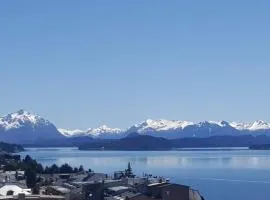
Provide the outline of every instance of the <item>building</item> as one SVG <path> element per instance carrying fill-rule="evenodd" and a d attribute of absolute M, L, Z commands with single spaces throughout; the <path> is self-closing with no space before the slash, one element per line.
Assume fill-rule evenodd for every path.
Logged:
<path fill-rule="evenodd" d="M 0 196 L 0 200 L 65 200 L 65 197 L 60 196 L 48 195 L 29 195 L 25 196 L 25 194 L 19 194 L 15 196 Z"/>
<path fill-rule="evenodd" d="M 1 187 L 0 190 L 0 196 L 15 196 L 22 193 L 23 194 L 27 195 L 31 195 L 32 193 L 31 194 L 31 189 L 24 189 L 16 185 L 5 185 Z"/>
<path fill-rule="evenodd" d="M 64 200 L 70 200 L 70 194 L 71 190 L 67 188 L 59 186 L 50 186 L 46 188 L 45 193 L 47 195 L 51 195 L 62 196 L 66 199 Z"/>
<path fill-rule="evenodd" d="M 203 200 L 203 199 L 199 193 L 198 191 L 192 189 L 188 186 L 184 185 L 167 183 L 168 182 L 163 182 L 161 183 L 156 183 L 148 185 L 148 196 L 156 199 L 169 200 Z"/>
<path fill-rule="evenodd" d="M 0 151 L 0 160 L 3 161 L 11 160 L 16 161 L 20 161 L 21 157 L 20 155 L 13 155 L 13 154 L 2 151 Z"/>
<path fill-rule="evenodd" d="M 144 178 L 136 177 L 134 178 L 127 178 L 126 177 L 125 182 L 127 185 L 134 186 L 142 184 L 146 184 L 148 182 L 147 178 Z"/>
<path fill-rule="evenodd" d="M 123 171 L 118 171 L 114 172 L 114 179 L 117 180 L 122 178 L 125 177 L 125 172 Z"/>
<path fill-rule="evenodd" d="M 95 182 L 91 183 L 86 183 L 82 184 L 82 193 L 84 197 L 84 200 L 103 200 L 104 198 L 104 183 L 102 182 Z"/>
<path fill-rule="evenodd" d="M 61 179 L 65 179 L 66 180 L 70 179 L 71 175 L 69 174 L 59 174 L 59 178 Z"/>
<path fill-rule="evenodd" d="M 128 200 L 126 199 L 131 200 L 144 200 L 143 198 L 145 197 L 145 200 L 148 200 L 149 197 L 146 196 L 140 193 L 129 192 L 125 192 L 121 194 L 116 196 L 105 197 L 105 200 Z"/>
<path fill-rule="evenodd" d="M 125 183 L 120 179 L 121 180 L 115 180 L 107 179 L 102 181 L 104 181 L 104 188 L 108 188 L 113 187 L 121 186 Z"/>
<path fill-rule="evenodd" d="M 130 188 L 125 186 L 115 186 L 117 187 L 113 187 L 107 188 L 107 193 L 113 195 L 118 195 L 122 193 L 126 192 L 130 190 Z"/>

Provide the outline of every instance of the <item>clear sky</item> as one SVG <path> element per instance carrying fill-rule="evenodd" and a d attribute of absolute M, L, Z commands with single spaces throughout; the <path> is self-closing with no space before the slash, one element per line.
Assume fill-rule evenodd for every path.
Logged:
<path fill-rule="evenodd" d="M 105 124 L 110 126 L 123 128 L 149 118 L 157 119 L 162 118 L 198 121 L 207 120 L 252 121 L 258 119 L 270 121 L 270 93 L 269 89 L 270 65 L 270 1 L 229 0 L 225 1 L 209 0 L 188 1 L 172 0 L 132 0 L 82 1 L 56 0 L 38 1 L 34 0 L 22 1 L 1 0 L 0 5 L 0 85 L 1 95 L 0 114 L 4 115 L 22 108 L 37 113 L 63 128 L 87 128 Z"/>

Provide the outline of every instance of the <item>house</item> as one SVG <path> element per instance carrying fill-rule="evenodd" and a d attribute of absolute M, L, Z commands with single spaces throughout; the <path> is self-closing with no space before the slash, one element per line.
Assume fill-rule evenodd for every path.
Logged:
<path fill-rule="evenodd" d="M 59 174 L 59 178 L 62 179 L 67 179 L 65 180 L 70 179 L 71 175 L 69 174 Z"/>
<path fill-rule="evenodd" d="M 115 186 L 117 187 L 113 187 L 107 188 L 108 194 L 114 195 L 118 195 L 125 192 L 129 191 L 130 188 L 125 186 Z"/>
<path fill-rule="evenodd" d="M 15 196 L 0 196 L 0 200 L 65 200 L 65 198 L 61 196 L 45 195 L 27 195 L 27 196 L 24 194 L 19 194 Z"/>
<path fill-rule="evenodd" d="M 27 195 L 31 195 L 32 193 L 31 194 L 31 189 L 24 189 L 16 185 L 5 185 L 1 187 L 0 190 L 0 196 L 15 196 L 22 193 L 23 194 Z"/>
<path fill-rule="evenodd" d="M 117 180 L 122 178 L 125 177 L 125 172 L 123 171 L 118 171 L 114 172 L 114 179 Z"/>
<path fill-rule="evenodd" d="M 104 198 L 104 182 L 93 182 L 91 183 L 86 183 L 82 184 L 82 193 L 84 197 L 84 200 L 103 200 Z"/>
<path fill-rule="evenodd" d="M 167 183 L 168 182 L 164 182 L 160 183 L 156 183 L 148 185 L 148 196 L 149 196 L 156 199 L 169 200 L 203 200 L 203 199 L 199 193 L 198 191 L 192 189 L 188 186 L 184 185 Z"/>
<path fill-rule="evenodd" d="M 146 184 L 148 180 L 146 179 L 148 178 L 133 177 L 135 178 L 127 178 L 126 177 L 125 182 L 127 185 L 134 186 L 142 184 Z"/>
<path fill-rule="evenodd" d="M 102 181 L 104 181 L 104 188 L 108 188 L 113 187 L 121 186 L 125 183 L 121 180 L 122 179 L 118 180 L 107 179 Z"/>
<path fill-rule="evenodd" d="M 71 190 L 67 188 L 59 186 L 49 186 L 48 188 L 47 186 L 45 193 L 48 195 L 52 195 L 61 196 L 65 197 L 65 200 L 70 200 L 70 194 Z"/>
<path fill-rule="evenodd" d="M 144 196 L 145 198 L 145 200 L 148 200 L 150 198 L 140 193 L 129 192 L 125 192 L 119 195 L 115 196 L 113 196 L 105 197 L 105 200 L 128 200 L 126 199 L 131 200 L 144 200 Z"/>

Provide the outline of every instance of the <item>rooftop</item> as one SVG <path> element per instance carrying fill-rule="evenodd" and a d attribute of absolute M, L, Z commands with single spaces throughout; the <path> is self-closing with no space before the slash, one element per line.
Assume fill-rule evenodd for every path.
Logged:
<path fill-rule="evenodd" d="M 44 199 L 49 200 L 47 199 L 60 200 L 64 200 L 65 198 L 61 196 L 49 195 L 30 195 L 26 197 L 27 200 L 36 199 L 42 199 L 40 200 Z M 18 199 L 18 196 L 0 196 L 0 200 L 2 199 L 5 200 L 11 200 Z"/>
<path fill-rule="evenodd" d="M 117 195 L 121 197 L 126 197 L 131 198 L 141 195 L 141 193 L 127 192 L 122 193 L 121 195 Z"/>
<path fill-rule="evenodd" d="M 70 192 L 70 189 L 64 188 L 66 187 L 56 186 L 49 186 L 52 188 L 57 191 L 61 192 L 61 193 L 65 194 Z"/>
<path fill-rule="evenodd" d="M 4 186 L 0 188 L 0 195 L 2 196 L 6 196 L 8 191 L 13 191 L 14 196 L 15 195 L 19 195 L 17 194 L 22 193 L 26 195 L 30 195 L 31 193 L 31 189 L 24 189 L 16 185 L 4 185 Z"/>
<path fill-rule="evenodd" d="M 130 198 L 129 199 L 143 194 L 140 193 L 126 192 L 125 192 L 120 195 L 115 196 L 105 197 L 106 200 L 125 200 L 126 198 Z"/>
<path fill-rule="evenodd" d="M 154 186 L 163 185 L 167 183 L 168 182 L 160 182 L 162 183 L 158 182 L 157 183 L 153 183 L 148 185 L 149 187 Z"/>
<path fill-rule="evenodd" d="M 115 186 L 117 187 L 112 187 L 108 188 L 108 190 L 116 192 L 123 190 L 128 190 L 129 188 L 130 187 L 120 186 Z"/>
<path fill-rule="evenodd" d="M 104 183 L 111 183 L 122 182 L 122 180 L 121 179 L 117 180 L 110 179 L 106 179 L 105 178 Z"/>

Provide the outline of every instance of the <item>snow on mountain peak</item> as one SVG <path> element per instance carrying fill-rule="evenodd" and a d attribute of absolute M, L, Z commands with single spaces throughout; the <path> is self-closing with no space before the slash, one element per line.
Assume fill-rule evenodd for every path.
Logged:
<path fill-rule="evenodd" d="M 125 136 L 130 133 L 146 134 L 155 136 L 157 132 L 161 136 L 167 138 L 189 137 L 191 135 L 199 135 L 207 132 L 204 131 L 208 129 L 214 133 L 227 134 L 241 132 L 248 134 L 260 133 L 263 131 L 270 131 L 270 123 L 265 122 L 261 120 L 249 123 L 237 122 L 217 121 L 208 121 L 196 122 L 196 123 L 188 121 L 174 120 L 159 119 L 159 120 L 148 119 L 140 123 L 134 125 L 127 129 L 122 130 L 117 128 L 111 128 L 106 125 L 101 126 L 96 128 L 92 128 L 85 130 L 76 129 L 74 130 L 69 130 L 60 128 L 56 130 L 54 125 L 48 121 L 38 115 L 30 113 L 22 109 L 18 111 L 0 118 L 0 131 L 5 131 L 17 129 L 22 130 L 21 127 L 26 132 L 36 131 L 41 133 L 46 132 L 61 133 L 61 135 L 68 137 L 72 137 L 89 136 L 95 138 L 111 139 L 112 138 L 120 138 Z M 206 133 L 204 136 L 208 136 Z"/>
<path fill-rule="evenodd" d="M 87 133 L 91 135 L 96 136 L 101 134 L 110 133 L 114 134 L 121 133 L 122 131 L 121 129 L 115 128 L 110 128 L 106 125 L 103 125 L 97 128 L 89 129 L 88 129 Z"/>
<path fill-rule="evenodd" d="M 157 120 L 147 119 L 147 120 L 138 124 L 137 124 L 130 128 L 131 129 L 137 128 L 137 132 L 141 133 L 149 131 L 166 131 L 180 129 L 182 130 L 183 129 L 187 126 L 195 124 L 192 122 L 187 121 L 171 120 L 167 120 L 163 119 Z"/>
<path fill-rule="evenodd" d="M 261 120 L 258 120 L 252 123 L 246 123 L 242 122 L 238 123 L 239 122 L 234 122 L 230 123 L 231 126 L 236 129 L 241 130 L 245 130 L 254 131 L 261 130 L 270 129 L 270 124 Z"/>
<path fill-rule="evenodd" d="M 249 124 L 248 123 L 240 122 L 232 122 L 231 121 L 230 126 L 238 130 L 248 130 Z"/>
<path fill-rule="evenodd" d="M 230 126 L 230 123 L 226 121 L 222 120 L 224 121 L 204 121 L 203 123 L 207 125 L 212 124 L 212 125 L 216 125 L 222 127 Z"/>
<path fill-rule="evenodd" d="M 9 114 L 3 117 L 0 117 L 0 127 L 4 128 L 6 130 L 17 128 L 24 126 L 26 124 L 30 124 L 33 126 L 34 126 L 40 123 L 49 124 L 49 121 L 46 120 L 42 118 L 38 115 L 32 114 L 22 109 L 19 110 L 19 111 Z"/>
<path fill-rule="evenodd" d="M 249 130 L 260 130 L 269 129 L 270 128 L 270 124 L 265 122 L 261 120 L 258 120 L 254 122 L 249 128 Z"/>
<path fill-rule="evenodd" d="M 63 135 L 67 137 L 80 136 L 85 135 L 87 131 L 85 131 L 78 129 L 71 130 L 60 128 L 57 130 Z"/>
<path fill-rule="evenodd" d="M 81 136 L 88 136 L 97 137 L 103 134 L 119 134 L 123 132 L 121 129 L 115 128 L 110 128 L 106 125 L 103 125 L 97 128 L 90 128 L 86 130 L 74 129 L 76 130 L 71 130 L 59 128 L 58 131 L 63 135 L 68 137 Z"/>

